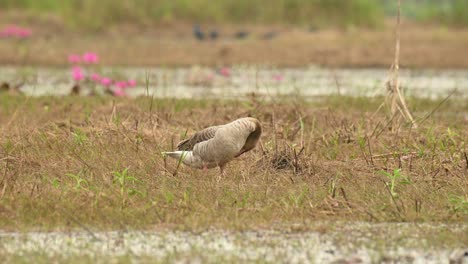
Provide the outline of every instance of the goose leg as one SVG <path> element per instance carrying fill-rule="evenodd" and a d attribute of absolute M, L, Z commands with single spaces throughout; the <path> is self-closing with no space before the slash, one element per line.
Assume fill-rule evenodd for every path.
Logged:
<path fill-rule="evenodd" d="M 220 171 L 220 173 L 218 177 L 218 181 L 222 178 L 220 177 L 225 177 L 226 175 L 225 170 L 224 172 L 225 165 L 219 165 Z"/>
<path fill-rule="evenodd" d="M 225 170 L 224 172 L 225 165 L 221 165 L 219 166 L 221 175 L 224 176 L 226 175 Z"/>

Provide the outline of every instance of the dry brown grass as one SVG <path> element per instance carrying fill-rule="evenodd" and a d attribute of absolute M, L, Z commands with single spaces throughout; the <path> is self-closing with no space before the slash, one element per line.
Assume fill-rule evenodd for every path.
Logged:
<path fill-rule="evenodd" d="M 157 100 L 151 103 L 148 98 L 115 101 L 108 98 L 27 98 L 2 95 L 0 101 L 0 226 L 9 229 L 39 227 L 50 228 L 95 226 L 101 228 L 167 226 L 193 229 L 213 226 L 229 228 L 246 228 L 297 223 L 307 226 L 308 221 L 322 220 L 417 221 L 467 221 L 468 171 L 466 117 L 468 109 L 462 102 L 448 102 L 415 130 L 404 124 L 393 132 L 383 114 L 372 115 L 381 99 L 328 98 L 319 103 L 292 101 L 265 102 L 258 98 L 250 101 L 221 101 Z M 171 150 L 185 134 L 210 125 L 220 124 L 249 114 L 261 120 L 264 133 L 258 148 L 227 165 L 227 176 L 217 183 L 217 169 L 207 173 L 181 166 L 175 177 L 176 162 L 164 159 L 159 153 L 164 150 Z M 398 168 L 411 183 L 395 185 L 396 195 L 391 195 L 389 181 L 383 172 L 393 173 Z M 414 100 L 409 104 L 420 113 L 429 113 L 438 103 Z M 127 178 L 123 184 L 118 178 L 127 168 Z"/>

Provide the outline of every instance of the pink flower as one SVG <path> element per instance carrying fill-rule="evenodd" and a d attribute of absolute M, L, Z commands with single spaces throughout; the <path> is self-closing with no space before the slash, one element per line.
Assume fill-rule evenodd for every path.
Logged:
<path fill-rule="evenodd" d="M 18 27 L 14 25 L 8 25 L 4 28 L 3 32 L 7 35 L 5 36 L 15 36 L 18 29 Z"/>
<path fill-rule="evenodd" d="M 74 68 L 73 66 L 72 73 L 73 79 L 77 82 L 78 82 L 84 79 L 84 74 L 81 68 L 77 66 L 75 66 Z"/>
<path fill-rule="evenodd" d="M 14 37 L 25 38 L 29 37 L 32 33 L 32 32 L 30 29 L 19 27 L 15 25 L 7 25 L 0 33 L 0 37 Z"/>
<path fill-rule="evenodd" d="M 127 82 L 125 81 L 119 81 L 115 83 L 115 85 L 117 88 L 124 89 L 128 87 Z"/>
<path fill-rule="evenodd" d="M 83 54 L 82 58 L 83 62 L 90 64 L 97 64 L 99 60 L 98 54 L 90 52 L 87 52 Z"/>
<path fill-rule="evenodd" d="M 99 74 L 95 73 L 93 73 L 90 78 L 95 82 L 100 82 L 101 80 L 101 76 Z"/>
<path fill-rule="evenodd" d="M 127 83 L 128 87 L 135 87 L 137 83 L 136 80 L 128 80 Z"/>
<path fill-rule="evenodd" d="M 231 75 L 230 70 L 228 67 L 222 67 L 219 71 L 220 74 L 225 77 L 229 77 Z"/>
<path fill-rule="evenodd" d="M 273 80 L 278 81 L 276 82 L 281 82 L 284 78 L 284 76 L 280 74 L 277 74 L 273 76 Z"/>
<path fill-rule="evenodd" d="M 113 92 L 114 96 L 119 97 L 124 97 L 126 96 L 125 92 L 123 88 L 117 87 L 117 88 L 113 90 Z"/>
<path fill-rule="evenodd" d="M 68 59 L 69 63 L 74 64 L 79 64 L 81 62 L 81 58 L 80 56 L 75 54 L 72 54 L 68 56 Z"/>
<path fill-rule="evenodd" d="M 20 38 L 26 38 L 30 37 L 32 33 L 30 29 L 22 28 L 18 28 L 16 32 L 16 36 Z"/>
<path fill-rule="evenodd" d="M 12 36 L 12 33 L 10 27 L 12 26 L 6 26 L 5 28 L 0 31 L 0 37 L 8 37 Z"/>
<path fill-rule="evenodd" d="M 111 85 L 112 84 L 112 80 L 110 78 L 102 77 L 100 81 L 102 85 L 106 86 L 107 87 Z"/>

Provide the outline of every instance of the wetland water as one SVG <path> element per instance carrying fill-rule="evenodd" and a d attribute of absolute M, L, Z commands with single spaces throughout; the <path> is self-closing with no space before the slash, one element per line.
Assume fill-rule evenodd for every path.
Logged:
<path fill-rule="evenodd" d="M 245 261 L 279 263 L 383 263 L 468 263 L 468 245 L 462 244 L 466 239 L 467 225 L 462 225 L 393 223 L 377 224 L 358 222 L 351 225 L 327 226 L 328 230 L 299 232 L 266 230 L 256 231 L 240 231 L 236 232 L 215 230 L 201 232 L 169 231 L 120 231 L 91 233 L 83 230 L 74 232 L 34 232 L 20 233 L 0 232 L 0 256 L 20 258 L 39 256 L 50 258 L 66 259 L 80 257 L 102 262 L 124 257 L 131 260 L 146 260 L 173 261 L 185 263 L 199 263 L 224 261 L 247 262 Z M 460 237 L 460 242 L 444 241 L 448 236 L 442 234 L 450 234 Z"/>
<path fill-rule="evenodd" d="M 351 224 L 334 226 L 327 225 L 325 230 L 299 232 L 266 230 L 237 232 L 217 230 L 198 232 L 176 231 L 119 231 L 91 233 L 83 230 L 72 232 L 30 232 L 24 233 L 0 232 L 0 255 L 9 258 L 33 258 L 37 256 L 64 259 L 82 257 L 103 262 L 124 257 L 131 260 L 147 260 L 176 261 L 186 263 L 195 263 L 225 261 L 243 262 L 247 261 L 275 263 L 279 262 L 296 263 L 369 263 L 381 262 L 394 263 L 398 262 L 411 263 L 468 263 L 468 245 L 463 245 L 468 229 L 466 225 L 392 223 L 374 224 L 359 222 Z M 460 242 L 444 241 L 449 236 L 460 237 Z"/>
<path fill-rule="evenodd" d="M 385 83 L 390 75 L 388 69 L 327 69 L 314 67 L 291 69 L 278 69 L 274 68 L 238 66 L 221 70 L 217 69 L 196 67 L 188 68 L 126 68 L 118 67 L 110 68 L 91 66 L 85 69 L 86 74 L 97 73 L 116 79 L 123 78 L 137 80 L 137 87 L 126 90 L 130 96 L 135 96 L 148 94 L 161 98 L 165 97 L 184 98 L 237 98 L 254 93 L 267 96 L 288 95 L 299 95 L 303 97 L 309 97 L 340 94 L 354 96 L 372 96 L 385 94 Z M 436 99 L 444 97 L 456 89 L 456 97 L 468 98 L 468 70 L 400 70 L 401 86 L 406 95 L 418 97 Z M 13 84 L 22 83 L 21 90 L 28 95 L 36 96 L 45 95 L 64 95 L 69 94 L 74 82 L 71 75 L 71 68 L 0 67 L 0 82 L 8 82 Z M 96 86 L 91 82 L 83 82 L 84 95 Z M 145 85 L 147 76 L 149 81 L 149 90 Z"/>

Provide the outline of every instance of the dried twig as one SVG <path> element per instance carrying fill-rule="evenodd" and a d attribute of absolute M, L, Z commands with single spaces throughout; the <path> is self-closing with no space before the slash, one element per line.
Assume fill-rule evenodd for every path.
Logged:
<path fill-rule="evenodd" d="M 420 121 L 420 125 L 421 124 L 424 122 L 430 117 L 439 109 L 441 105 L 445 103 L 457 90 L 456 89 L 454 90 L 438 104 L 435 108 Z"/>
<path fill-rule="evenodd" d="M 400 115 L 412 123 L 413 127 L 417 128 L 417 125 L 410 112 L 408 108 L 404 98 L 400 90 L 399 77 L 400 48 L 401 17 L 401 0 L 396 0 L 398 1 L 398 5 L 397 22 L 395 36 L 396 34 L 395 43 L 395 54 L 393 66 L 393 74 L 391 84 L 389 83 L 387 100 L 391 101 L 390 102 L 390 108 L 393 117 L 398 111 L 402 114 Z M 395 125 L 391 127 L 393 130 L 396 126 Z"/>
<path fill-rule="evenodd" d="M 372 166 L 375 166 L 373 159 L 373 156 L 371 148 L 371 143 L 369 138 L 366 139 L 368 140 L 366 140 L 368 144 L 367 143 L 369 152 L 370 159 Z"/>
<path fill-rule="evenodd" d="M 340 190 L 343 197 L 344 198 L 349 209 L 353 208 L 352 207 L 348 199 L 345 191 L 343 187 L 340 187 Z"/>
<path fill-rule="evenodd" d="M 398 205 L 389 187 L 385 181 L 383 179 L 382 181 L 385 187 L 388 192 L 392 202 L 393 202 L 394 205 L 398 212 L 398 214 L 402 212 L 401 208 Z"/>
<path fill-rule="evenodd" d="M 78 219 L 73 216 L 74 215 L 69 213 L 65 210 L 60 208 L 57 208 L 59 212 L 60 212 L 64 215 L 69 219 L 74 222 L 81 227 L 94 239 L 98 241 L 103 241 L 95 235 L 90 228 L 85 225 L 86 224 L 81 223 Z"/>
<path fill-rule="evenodd" d="M 466 168 L 468 171 L 468 157 L 467 152 L 464 152 L 464 155 L 466 163 Z"/>

